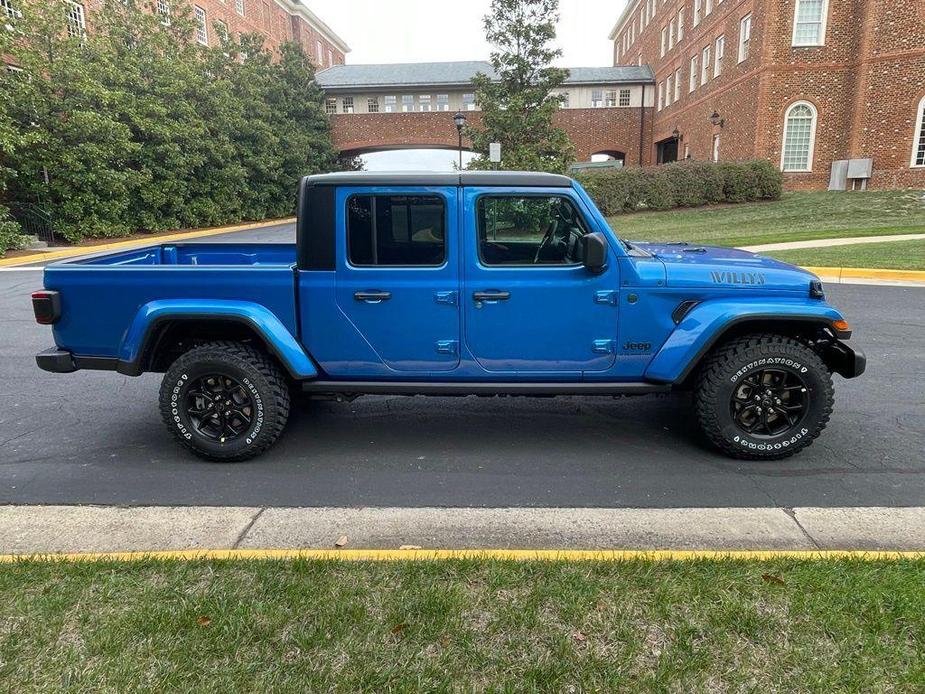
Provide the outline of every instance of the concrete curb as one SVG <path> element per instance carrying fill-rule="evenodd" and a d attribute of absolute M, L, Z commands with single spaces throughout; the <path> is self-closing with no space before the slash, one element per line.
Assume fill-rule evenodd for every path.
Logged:
<path fill-rule="evenodd" d="M 746 551 L 814 553 L 836 551 L 925 552 L 925 508 L 690 508 L 666 509 L 502 508 L 306 508 L 188 507 L 2 506 L 0 510 L 0 554 L 8 560 L 13 556 L 132 553 L 139 556 L 165 552 L 184 558 L 205 553 L 218 557 L 237 552 L 250 556 L 292 555 L 349 557 L 345 552 L 389 553 L 421 550 L 424 554 L 487 551 L 504 557 L 504 553 L 559 554 L 576 551 L 590 555 L 609 553 L 693 552 L 723 554 Z"/>
<path fill-rule="evenodd" d="M 163 234 L 152 234 L 150 238 L 128 240 L 90 246 L 74 246 L 58 250 L 44 251 L 30 255 L 8 258 L 0 258 L 0 267 L 14 267 L 39 262 L 51 261 L 64 258 L 91 254 L 113 250 L 123 250 L 155 244 L 180 241 L 240 231 L 253 230 L 295 222 L 295 217 L 218 227 Z"/>
<path fill-rule="evenodd" d="M 925 239 L 925 233 L 914 233 L 912 234 L 897 234 L 877 236 L 848 237 L 774 243 L 744 246 L 740 249 L 758 253 L 785 250 L 825 248 L 839 246 L 894 242 L 895 241 L 909 241 Z"/>
<path fill-rule="evenodd" d="M 925 271 L 897 270 L 865 268 L 831 267 L 821 267 L 809 266 L 804 268 L 820 277 L 823 281 L 842 284 L 866 284 L 925 287 Z"/>

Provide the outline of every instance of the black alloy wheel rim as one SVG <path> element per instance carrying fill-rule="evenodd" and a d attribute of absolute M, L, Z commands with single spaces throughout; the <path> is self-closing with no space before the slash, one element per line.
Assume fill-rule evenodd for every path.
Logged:
<path fill-rule="evenodd" d="M 762 369 L 750 374 L 736 385 L 731 397 L 730 409 L 735 425 L 746 434 L 759 438 L 773 438 L 786 433 L 801 423 L 809 407 L 809 390 L 799 375 L 789 370 L 777 369 Z"/>
<path fill-rule="evenodd" d="M 234 440 L 248 433 L 253 425 L 255 408 L 253 400 L 247 389 L 234 379 L 226 375 L 218 374 L 209 374 L 194 381 L 187 390 L 185 398 L 185 406 L 186 412 L 195 430 L 205 438 L 222 443 Z"/>

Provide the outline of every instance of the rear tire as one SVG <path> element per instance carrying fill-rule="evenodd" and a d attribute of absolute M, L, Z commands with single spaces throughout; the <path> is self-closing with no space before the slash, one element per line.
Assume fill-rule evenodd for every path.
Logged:
<path fill-rule="evenodd" d="M 695 394 L 695 407 L 701 429 L 711 442 L 730 457 L 753 460 L 776 460 L 791 456 L 812 444 L 824 429 L 832 412 L 834 391 L 830 373 L 819 355 L 804 343 L 794 338 L 772 334 L 754 334 L 731 340 L 718 348 L 706 359 L 700 374 Z"/>
<path fill-rule="evenodd" d="M 182 355 L 171 365 L 162 382 L 159 399 L 161 415 L 167 427 L 181 444 L 199 456 L 210 460 L 228 462 L 250 459 L 262 453 L 276 441 L 284 428 L 289 415 L 290 397 L 286 380 L 278 367 L 268 355 L 242 343 L 219 341 L 197 347 Z"/>

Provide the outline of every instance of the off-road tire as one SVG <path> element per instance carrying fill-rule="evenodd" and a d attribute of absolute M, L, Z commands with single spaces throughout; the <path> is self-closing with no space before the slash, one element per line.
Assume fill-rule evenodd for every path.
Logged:
<path fill-rule="evenodd" d="M 828 423 L 833 407 L 834 391 L 830 372 L 820 357 L 811 347 L 795 338 L 774 334 L 751 334 L 725 342 L 707 356 L 699 375 L 694 398 L 696 413 L 702 431 L 715 446 L 731 457 L 750 460 L 777 460 L 791 456 L 812 444 Z M 759 437 L 747 433 L 737 425 L 733 415 L 731 402 L 736 389 L 752 374 L 760 373 L 764 368 L 790 372 L 803 382 L 808 393 L 808 401 L 800 421 L 780 435 Z"/>
<path fill-rule="evenodd" d="M 209 460 L 227 462 L 243 461 L 261 454 L 276 441 L 284 429 L 290 411 L 290 396 L 287 381 L 274 361 L 265 353 L 245 344 L 228 341 L 216 341 L 199 346 L 185 353 L 171 365 L 163 379 L 159 396 L 161 416 L 167 427 L 180 443 L 198 456 Z M 199 432 L 184 407 L 187 391 L 197 379 L 212 374 L 225 375 L 245 387 L 252 403 L 252 422 L 246 432 L 228 441 L 210 439 Z"/>

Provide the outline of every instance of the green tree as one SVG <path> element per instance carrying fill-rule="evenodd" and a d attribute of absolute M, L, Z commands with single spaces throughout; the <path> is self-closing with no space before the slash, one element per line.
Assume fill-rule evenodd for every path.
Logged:
<path fill-rule="evenodd" d="M 477 74 L 473 81 L 477 102 L 481 110 L 481 124 L 467 127 L 467 134 L 477 155 L 469 167 L 476 169 L 493 168 L 488 159 L 489 143 L 498 142 L 502 148 L 502 168 L 509 170 L 524 170 L 564 172 L 575 159 L 574 149 L 564 130 L 554 126 L 552 118 L 561 105 L 560 99 L 554 92 L 568 78 L 568 70 L 552 67 L 552 61 L 561 55 L 561 51 L 551 45 L 557 35 L 555 29 L 558 18 L 558 0 L 492 0 L 491 9 L 483 21 L 487 39 L 495 48 L 490 57 L 494 75 Z"/>

